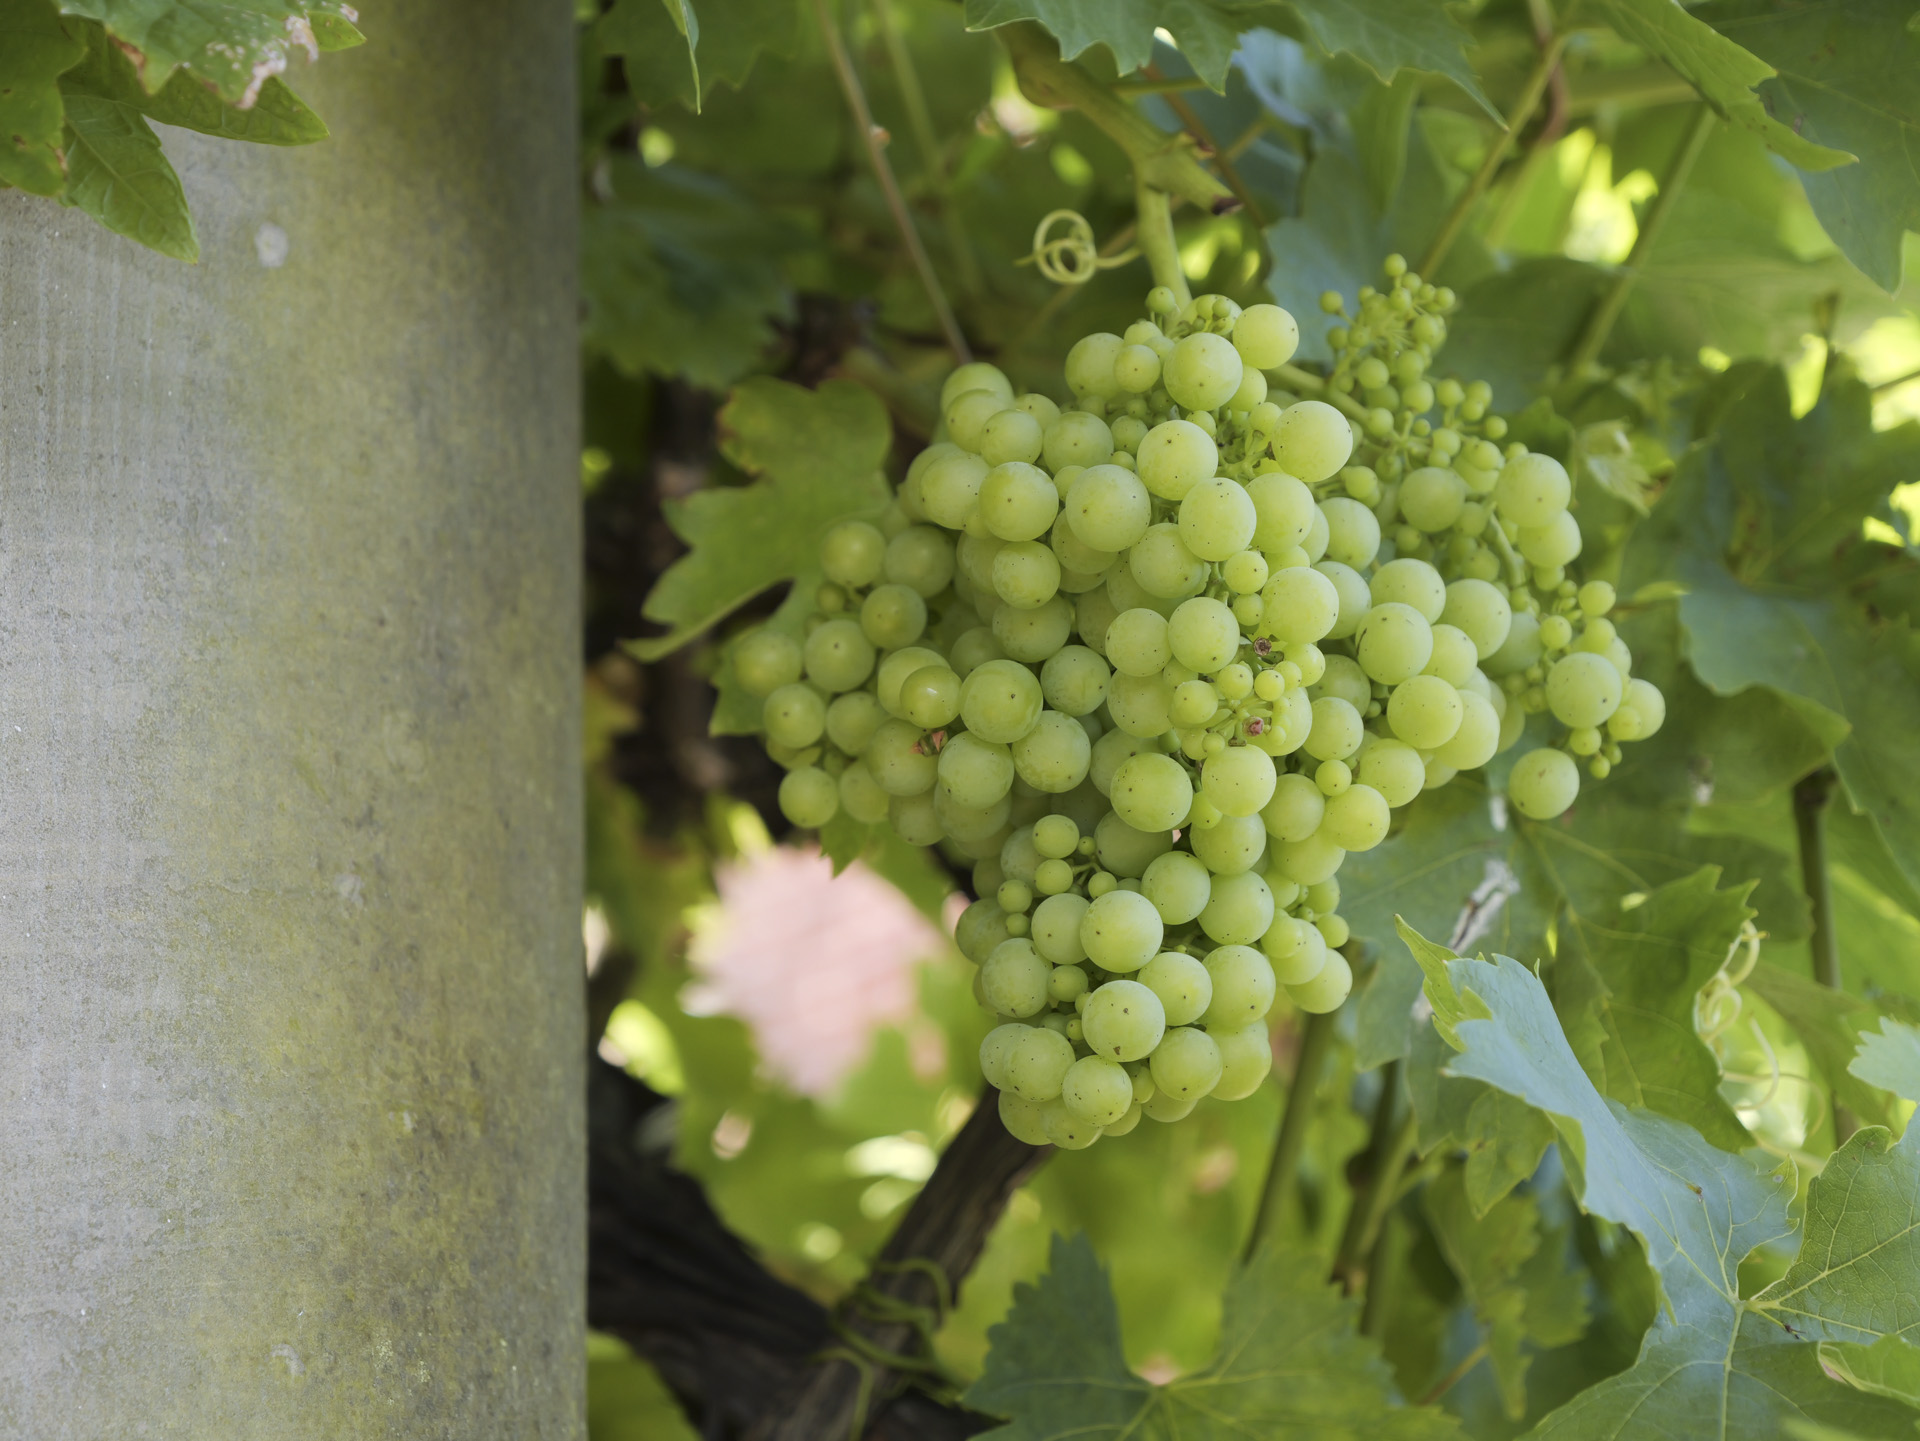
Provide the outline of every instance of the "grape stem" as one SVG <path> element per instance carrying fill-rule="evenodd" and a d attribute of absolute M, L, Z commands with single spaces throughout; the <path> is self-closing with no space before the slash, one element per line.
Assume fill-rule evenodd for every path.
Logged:
<path fill-rule="evenodd" d="M 953 203 L 946 166 L 912 56 L 898 27 L 891 0 L 872 0 L 873 10 L 921 157 L 928 185 L 937 200 L 963 294 L 976 296 L 983 286 L 979 266 L 960 217 Z"/>
<path fill-rule="evenodd" d="M 1333 1033 L 1333 1017 L 1329 1014 L 1308 1014 L 1301 1032 L 1300 1044 L 1261 1198 L 1243 1254 L 1243 1261 L 1251 1261 L 1268 1232 L 1275 1229 L 1305 1142 L 1306 1132 Z"/>
<path fill-rule="evenodd" d="M 1569 37 L 1564 29 L 1545 43 L 1503 130 L 1493 138 L 1483 162 L 1443 220 L 1418 267 L 1420 275 L 1434 279 L 1475 206 L 1490 187 L 1521 129 L 1529 122 L 1557 68 Z"/>
<path fill-rule="evenodd" d="M 894 221 L 930 303 L 947 344 L 959 364 L 966 364 L 973 356 L 915 226 L 886 155 L 887 133 L 874 123 L 865 95 L 826 0 L 814 0 L 815 15 L 841 88 Z"/>
<path fill-rule="evenodd" d="M 1717 118 L 1711 107 L 1701 104 L 1666 173 L 1626 260 L 1593 311 L 1568 360 L 1567 373 L 1576 378 L 1587 374 L 1594 366 L 1639 277 L 1700 153 L 1713 132 Z"/>
<path fill-rule="evenodd" d="M 1079 66 L 1061 59 L 1056 41 L 1041 27 L 1029 20 L 1001 26 L 996 31 L 1006 47 L 1023 94 L 1033 103 L 1054 109 L 1076 109 L 1114 140 L 1128 157 L 1141 184 L 1185 200 L 1214 215 L 1230 213 L 1241 205 L 1230 189 L 1200 164 L 1186 135 L 1167 135 L 1138 112 L 1131 104 Z"/>
<path fill-rule="evenodd" d="M 1192 295 L 1181 266 L 1172 221 L 1170 199 L 1167 193 L 1152 186 L 1136 171 L 1136 209 L 1138 242 L 1142 253 L 1148 261 L 1154 282 L 1171 290 L 1179 306 L 1184 307 L 1191 301 Z"/>
<path fill-rule="evenodd" d="M 1188 101 L 1175 91 L 1170 90 L 1162 94 L 1162 99 L 1179 119 L 1184 130 L 1210 158 L 1219 175 L 1243 206 L 1248 217 L 1256 227 L 1264 228 L 1266 223 L 1257 204 L 1235 167 L 1231 150 L 1220 147 L 1208 127 Z M 1142 72 L 1155 82 L 1163 79 L 1156 66 L 1149 66 Z"/>
<path fill-rule="evenodd" d="M 1285 364 L 1266 373 L 1291 390 L 1309 393 L 1335 406 L 1350 418 L 1364 422 L 1368 419 L 1368 410 L 1352 397 L 1332 389 L 1327 380 L 1293 364 Z"/>
<path fill-rule="evenodd" d="M 1415 1119 L 1409 1106 L 1401 1116 L 1403 1063 L 1395 1059 L 1383 1071 L 1366 1150 L 1358 1157 L 1360 1174 L 1330 1277 L 1350 1294 L 1368 1285 L 1366 1259 L 1373 1251 L 1388 1210 L 1399 1193 L 1400 1181 L 1416 1139 Z"/>
<path fill-rule="evenodd" d="M 1418 1405 L 1425 1406 L 1435 1404 L 1489 1354 L 1489 1343 L 1484 1339 L 1425 1394 L 1419 1398 Z"/>
<path fill-rule="evenodd" d="M 1834 991 L 1843 989 L 1826 849 L 1825 820 L 1838 778 L 1832 766 L 1822 766 L 1798 781 L 1793 788 L 1792 803 L 1799 846 L 1803 883 L 1811 911 L 1810 944 L 1815 980 Z M 1832 1100 L 1836 1147 L 1845 1142 L 1858 1125 L 1836 1094 Z"/>

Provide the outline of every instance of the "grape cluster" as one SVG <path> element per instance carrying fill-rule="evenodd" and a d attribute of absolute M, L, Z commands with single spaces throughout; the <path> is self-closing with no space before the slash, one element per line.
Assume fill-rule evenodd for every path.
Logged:
<path fill-rule="evenodd" d="M 1527 816 L 1557 816 L 1578 791 L 1575 754 L 1603 775 L 1623 742 L 1653 732 L 1664 712 L 1606 619 L 1612 589 L 1567 575 L 1582 545 L 1566 473 L 1552 458 L 1509 445 L 1484 387 L 1424 379 L 1453 301 L 1393 259 L 1386 292 L 1362 291 L 1358 316 L 1334 330 L 1333 404 L 1279 390 L 1299 337 L 1282 308 L 1152 291 L 1147 321 L 1080 339 L 1065 360 L 1072 407 L 1013 389 L 992 364 L 963 365 L 942 388 L 942 438 L 918 454 L 880 522 L 844 521 L 824 537 L 817 607 L 801 638 L 769 625 L 735 642 L 733 673 L 763 704 L 767 751 L 786 768 L 779 804 L 796 826 L 823 827 L 841 813 L 972 862 L 975 894 L 956 930 L 981 1002 L 1001 1018 L 980 1052 L 1009 1131 L 1027 1141 L 1074 1148 L 1257 1089 L 1272 1066 L 1266 1018 L 1280 988 L 1304 1011 L 1333 1011 L 1352 987 L 1337 873 L 1346 854 L 1379 845 L 1397 808 L 1517 742 L 1530 715 L 1551 710 L 1570 734 L 1515 764 L 1510 796 Z"/>

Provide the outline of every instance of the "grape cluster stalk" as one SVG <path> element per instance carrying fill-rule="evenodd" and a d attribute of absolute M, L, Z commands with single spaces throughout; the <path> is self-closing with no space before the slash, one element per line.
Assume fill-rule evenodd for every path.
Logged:
<path fill-rule="evenodd" d="M 1246 1098 L 1272 1069 L 1267 1017 L 1280 989 L 1304 1012 L 1333 1011 L 1352 989 L 1337 874 L 1345 857 L 1386 840 L 1396 810 L 1536 735 L 1510 769 L 1506 795 L 1523 816 L 1549 821 L 1620 760 L 1620 745 L 1657 731 L 1665 708 L 1608 619 L 1613 587 L 1575 574 L 1583 543 L 1564 466 L 1511 440 L 1484 383 L 1428 378 L 1456 300 L 1393 258 L 1350 316 L 1341 296 L 1323 297 L 1334 361 L 1324 387 L 1340 405 L 1294 395 L 1297 321 L 1279 306 L 1151 291 L 1148 320 L 1078 340 L 1064 362 L 1070 407 L 1037 393 L 1018 395 L 993 364 L 963 364 L 944 382 L 940 437 L 916 457 L 883 517 L 841 522 L 823 538 L 817 608 L 800 635 L 764 625 L 733 643 L 733 673 L 763 704 L 766 749 L 786 769 L 779 804 L 795 826 L 821 828 L 841 813 L 972 862 L 976 899 L 957 923 L 957 945 L 977 966 L 975 996 L 1000 1019 L 979 1055 L 1009 1132 L 1070 1149 L 1188 1114 L 1202 1097 Z"/>

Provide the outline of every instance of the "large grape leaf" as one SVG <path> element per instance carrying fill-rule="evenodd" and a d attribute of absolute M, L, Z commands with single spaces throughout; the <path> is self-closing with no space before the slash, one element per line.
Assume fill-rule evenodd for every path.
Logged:
<path fill-rule="evenodd" d="M 244 108 L 252 106 L 267 79 L 284 72 L 294 52 L 304 52 L 316 59 L 321 47 L 314 22 L 327 31 L 328 49 L 352 42 L 355 9 L 341 0 L 60 0 L 61 12 L 101 22 L 135 53 L 140 76 L 147 89 L 157 94 L 179 67 L 187 68 L 225 100 Z"/>
<path fill-rule="evenodd" d="M 1012 1310 L 989 1334 L 991 1346 L 982 1375 L 964 1396 L 968 1406 L 1009 1420 L 987 1436 L 1003 1441 L 1198 1441 L 1421 1441 L 1459 1436 L 1457 1423 L 1443 1412 L 1395 1405 L 1389 1372 L 1372 1344 L 1355 1334 L 1357 1304 L 1327 1286 L 1324 1259 L 1312 1252 L 1265 1248 L 1228 1283 L 1218 1356 L 1208 1368 L 1160 1386 L 1128 1370 L 1110 1283 L 1085 1237 L 1054 1237 L 1049 1274 L 1016 1290 Z"/>
<path fill-rule="evenodd" d="M 62 203 L 81 209 L 111 230 L 166 255 L 193 263 L 198 257 L 197 236 L 179 179 L 162 151 L 159 140 L 140 113 L 109 99 L 63 88 L 68 134 L 67 152 L 68 182 L 61 196 Z"/>
<path fill-rule="evenodd" d="M 1737 1268 L 1754 1249 L 1792 1241 L 1792 1175 L 1711 1146 L 1691 1128 L 1664 1117 L 1630 1109 L 1599 1094 L 1576 1059 L 1540 980 L 1515 960 L 1461 960 L 1407 929 L 1404 937 L 1422 965 L 1437 1027 L 1461 1051 L 1449 1069 L 1523 1098 L 1549 1115 L 1559 1133 L 1570 1181 L 1586 1209 L 1635 1232 L 1660 1282 L 1664 1302 L 1633 1367 L 1586 1390 L 1542 1420 L 1528 1435 L 1538 1441 L 1668 1441 L 1679 1436 L 1727 1441 L 1775 1434 L 1788 1418 L 1881 1436 L 1912 1423 L 1910 1408 L 1843 1386 L 1822 1371 L 1817 1346 L 1786 1328 L 1781 1301 L 1742 1298 Z M 1876 1186 L 1829 1187 L 1801 1255 L 1838 1257 L 1846 1264 L 1831 1269 L 1824 1259 L 1803 1284 L 1773 1288 L 1805 1309 L 1819 1304 L 1837 1326 L 1853 1324 L 1893 1289 L 1865 1279 L 1866 1254 L 1831 1249 L 1832 1240 L 1859 1249 L 1872 1234 L 1906 1224 L 1910 1209 L 1874 1214 L 1867 1194 L 1883 1205 L 1910 1184 L 1905 1170 L 1875 1169 L 1887 1135 L 1875 1127 L 1860 1133 L 1839 1156 L 1870 1169 Z M 1855 1330 L 1847 1339 L 1871 1339 L 1882 1331 Z M 1816 1289 L 1827 1278 L 1835 1300 Z"/>
<path fill-rule="evenodd" d="M 1754 88 L 1774 76 L 1774 68 L 1671 0 L 1598 0 L 1595 7 L 1621 36 L 1658 57 L 1687 79 L 1720 115 L 1760 136 L 1770 148 L 1803 170 L 1818 171 L 1848 164 L 1856 158 L 1850 152 L 1814 142 L 1774 116 Z"/>
<path fill-rule="evenodd" d="M 892 438 L 886 410 L 870 391 L 848 380 L 830 380 L 814 391 L 762 376 L 740 384 L 718 416 L 722 452 L 731 463 L 759 478 L 749 485 L 712 485 L 666 507 L 666 520 L 691 550 L 664 573 L 645 603 L 645 616 L 671 628 L 666 635 L 632 643 L 633 652 L 645 661 L 669 653 L 769 586 L 813 569 L 822 530 L 843 516 L 875 514 L 886 501 L 889 489 L 879 468 Z"/>
<path fill-rule="evenodd" d="M 728 385 L 753 365 L 773 338 L 772 322 L 790 314 L 792 302 L 780 262 L 798 248 L 801 239 L 783 220 L 755 205 L 719 179 L 674 167 L 651 169 L 629 156 L 606 166 L 600 197 L 583 207 L 581 255 L 585 346 L 606 356 L 628 374 L 684 375 L 696 384 L 715 389 Z"/>
<path fill-rule="evenodd" d="M 1879 1030 L 1861 1034 L 1856 1056 L 1848 1065 L 1849 1072 L 1860 1079 L 1908 1100 L 1920 1099 L 1920 1028 L 1889 1018 L 1883 1018 Z"/>
<path fill-rule="evenodd" d="M 1425 1156 L 1442 1146 L 1465 1154 L 1462 1182 L 1467 1200 L 1476 1216 L 1484 1216 L 1517 1185 L 1535 1174 L 1555 1134 L 1552 1126 L 1540 1112 L 1518 1098 L 1474 1080 L 1448 1075 L 1444 1066 L 1451 1052 L 1431 1026 L 1421 1026 L 1414 1036 L 1407 1060 L 1408 1091 L 1417 1126 L 1418 1151 Z M 1419 986 L 1420 971 L 1409 959 L 1407 966 Z"/>
<path fill-rule="evenodd" d="M 177 70 L 158 92 L 147 91 L 131 58 L 97 23 L 84 23 L 87 57 L 62 77 L 61 86 L 68 94 L 82 94 L 124 108 L 130 121 L 134 115 L 228 139 L 279 145 L 310 144 L 326 138 L 329 133 L 319 117 L 278 78 L 267 78 L 250 108 L 241 109 L 198 81 L 191 73 Z"/>
<path fill-rule="evenodd" d="M 1508 1195 L 1486 1210 L 1474 1205 L 1464 1167 L 1450 1167 L 1422 1187 L 1421 1203 L 1435 1239 L 1475 1312 L 1506 1413 L 1517 1421 L 1526 1411 L 1526 1376 L 1534 1350 L 1570 1344 L 1580 1338 L 1588 1321 L 1585 1275 L 1568 1265 L 1565 1234 L 1544 1229 L 1537 1200 L 1531 1195 Z"/>
<path fill-rule="evenodd" d="M 1829 1374 L 1860 1390 L 1900 1400 L 1911 1406 L 1920 1407 L 1920 1349 L 1897 1336 L 1885 1336 L 1870 1345 L 1857 1342 L 1822 1342 L 1819 1346 L 1820 1362 Z"/>
<path fill-rule="evenodd" d="M 1861 270 L 1890 292 L 1901 284 L 1903 232 L 1920 229 L 1920 38 L 1909 25 L 1914 7 L 1906 0 L 1718 0 L 1693 13 L 1776 69 L 1777 74 L 1758 88 L 1771 114 L 1805 139 L 1857 154 L 1860 163 L 1811 173 L 1803 177 L 1807 196 L 1826 230 Z"/>
<path fill-rule="evenodd" d="M 63 137 L 64 116 L 58 78 L 85 56 L 85 44 L 65 28 L 51 0 L 0 0 L 0 182 L 43 196 L 57 195 L 66 183 Z"/>
<path fill-rule="evenodd" d="M 1722 696 L 1765 685 L 1787 700 L 1827 738 L 1849 801 L 1878 828 L 1890 853 L 1910 879 L 1920 878 L 1920 752 L 1911 745 L 1913 715 L 1920 714 L 1920 651 L 1906 617 L 1867 609 L 1847 594 L 1853 581 L 1901 558 L 1901 551 L 1859 538 L 1863 519 L 1885 511 L 1885 494 L 1920 469 L 1920 424 L 1874 432 L 1868 392 L 1858 381 L 1841 375 L 1803 418 L 1792 416 L 1785 376 L 1775 369 L 1759 379 L 1728 411 L 1716 442 L 1690 453 L 1628 555 L 1628 588 L 1658 575 L 1688 587 L 1678 604 L 1685 651 L 1698 678 Z"/>
<path fill-rule="evenodd" d="M 1391 82 L 1401 70 L 1425 71 L 1447 76 L 1498 122 L 1503 119 L 1481 88 L 1463 48 L 1472 38 L 1445 6 L 1432 0 L 1289 0 L 1315 39 L 1327 52 L 1351 54 L 1367 66 L 1382 82 Z"/>
<path fill-rule="evenodd" d="M 795 0 L 619 0 L 594 25 L 589 42 L 603 54 L 621 56 L 632 93 L 651 106 L 674 101 L 697 113 L 716 85 L 743 86 L 760 53 L 789 54 L 794 48 L 802 11 Z"/>

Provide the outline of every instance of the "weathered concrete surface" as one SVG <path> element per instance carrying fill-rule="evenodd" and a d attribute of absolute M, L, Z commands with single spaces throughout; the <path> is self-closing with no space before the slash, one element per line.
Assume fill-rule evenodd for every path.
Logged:
<path fill-rule="evenodd" d="M 38 1441 L 578 1438 L 583 1432 L 577 583 L 571 14 L 565 0 L 414 0 L 365 10 L 370 44 L 289 76 L 333 126 L 331 142 L 292 152 L 166 135 L 201 225 L 200 267 L 160 259 L 45 201 L 0 194 L 0 1437 Z"/>

